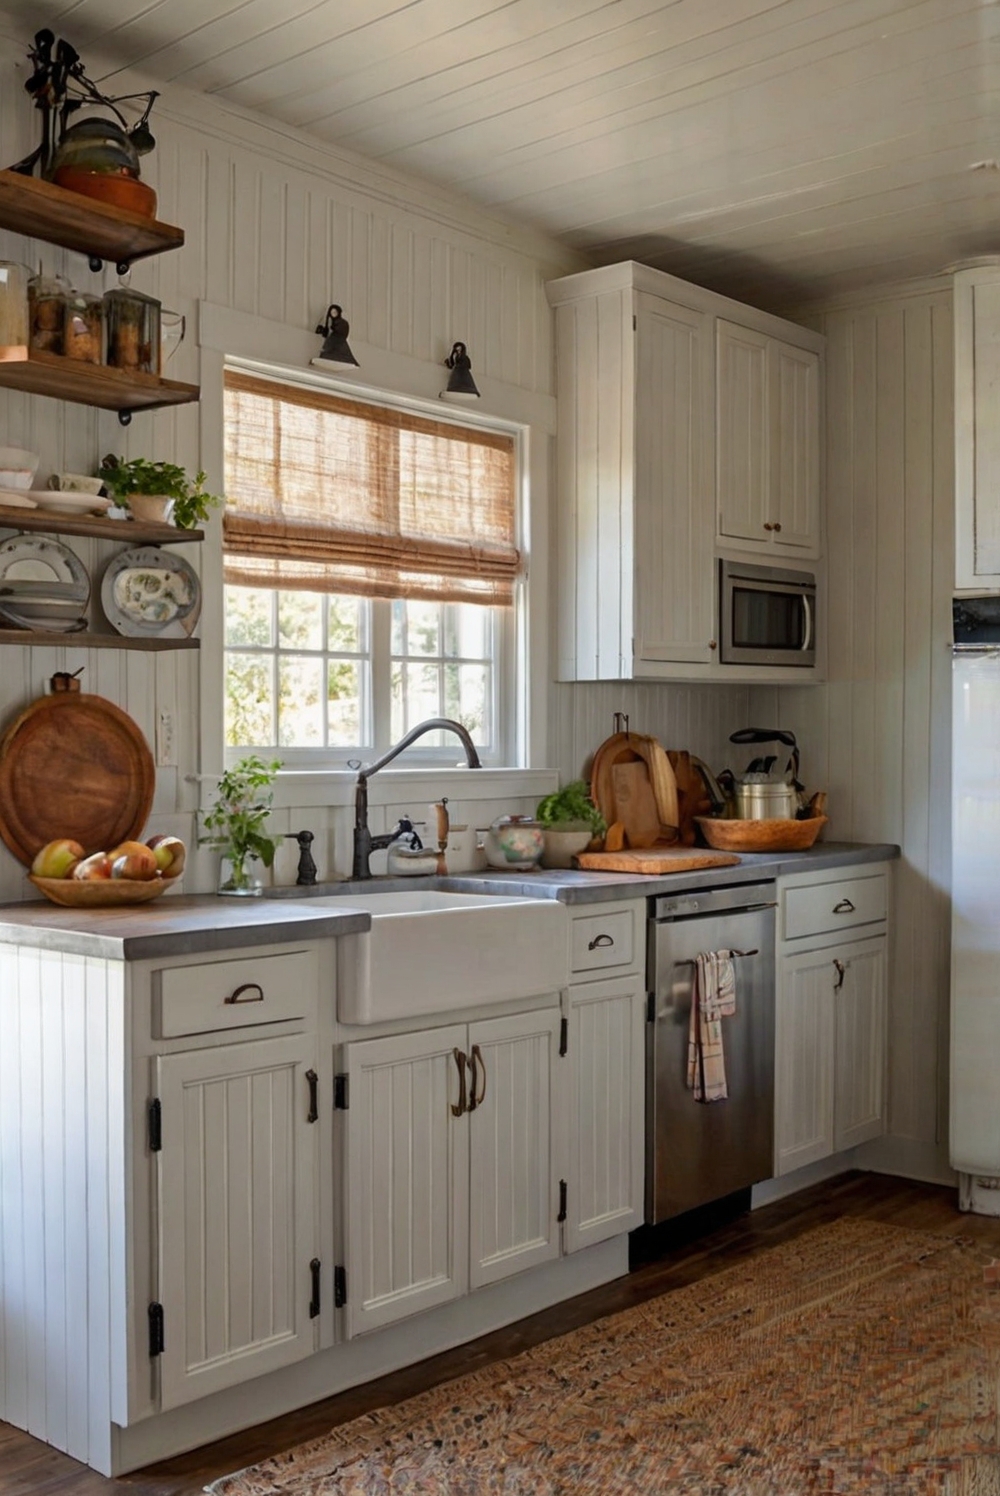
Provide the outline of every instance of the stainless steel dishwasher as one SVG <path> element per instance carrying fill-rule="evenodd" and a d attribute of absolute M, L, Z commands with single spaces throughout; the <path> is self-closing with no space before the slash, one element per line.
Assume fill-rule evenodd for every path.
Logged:
<path fill-rule="evenodd" d="M 774 883 L 764 882 L 655 898 L 649 929 L 648 964 L 650 1015 L 647 1036 L 646 1222 L 652 1225 L 773 1176 L 773 1135 L 775 999 L 774 934 Z M 725 949 L 733 951 L 736 980 L 735 1014 L 722 1020 L 728 1099 L 704 1103 L 695 1100 L 686 1082 L 689 1025 L 697 954 Z"/>

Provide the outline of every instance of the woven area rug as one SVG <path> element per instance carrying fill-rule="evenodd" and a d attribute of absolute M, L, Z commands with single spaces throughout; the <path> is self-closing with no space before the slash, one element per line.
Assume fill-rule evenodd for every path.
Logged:
<path fill-rule="evenodd" d="M 332 1430 L 328 1435 L 213 1484 L 213 1496 L 554 1496 L 628 1496 L 683 1492 L 696 1496 L 798 1496 L 812 1493 L 861 1493 L 878 1496 L 1000 1496 L 1000 1289 L 985 1287 L 981 1246 L 846 1218 L 707 1278 Z"/>

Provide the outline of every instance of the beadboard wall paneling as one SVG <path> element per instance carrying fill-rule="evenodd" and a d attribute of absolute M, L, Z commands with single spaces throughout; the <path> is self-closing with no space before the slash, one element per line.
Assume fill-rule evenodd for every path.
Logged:
<path fill-rule="evenodd" d="M 529 392 L 551 395 L 553 383 L 551 316 L 544 293 L 544 281 L 580 267 L 580 259 L 554 245 L 546 257 L 539 235 L 507 226 L 456 198 L 384 171 L 373 171 L 368 192 L 360 162 L 350 169 L 342 156 L 267 121 L 246 121 L 182 91 L 169 91 L 157 106 L 157 148 L 143 172 L 159 194 L 159 215 L 186 228 L 185 248 L 135 266 L 131 282 L 188 318 L 188 336 L 167 367 L 171 377 L 198 382 L 202 363 L 197 339 L 198 303 L 203 300 L 310 332 L 332 298 L 343 304 L 357 342 L 440 365 L 456 336 L 470 344 L 477 374 Z M 157 827 L 193 839 L 198 798 L 200 669 L 197 655 L 88 651 L 57 645 L 40 649 L 5 647 L 0 654 L 0 729 L 44 689 L 53 670 L 84 667 L 83 688 L 106 696 L 134 716 L 155 750 L 161 713 L 171 719 L 173 750 L 160 753 L 153 815 Z M 0 392 L 0 441 L 41 452 L 40 481 L 54 470 L 91 471 L 106 451 L 174 460 L 195 472 L 217 448 L 217 432 L 204 429 L 206 410 L 193 406 L 137 417 L 126 431 L 111 414 L 12 392 Z M 26 71 L 22 30 L 0 14 L 0 163 L 16 162 L 35 144 L 39 121 L 22 87 Z M 94 276 L 81 256 L 0 232 L 0 255 L 65 275 L 80 289 L 99 292 L 117 283 L 113 268 Z M 350 866 L 343 812 L 282 811 L 291 829 L 314 825 L 327 868 Z M 0 847 L 0 901 L 24 898 L 31 892 L 19 865 Z M 66 538 L 92 571 L 95 595 L 113 544 Z M 215 858 L 205 851 L 194 856 L 184 883 L 187 892 L 212 889 Z M 191 545 L 183 553 L 194 565 L 206 561 L 206 614 L 218 606 L 213 563 Z M 477 819 L 512 806 L 477 806 Z"/>
<path fill-rule="evenodd" d="M 953 576 L 953 451 L 952 299 L 950 286 L 829 312 L 819 320 L 827 339 L 827 520 L 829 580 L 828 684 L 814 688 L 752 692 L 753 717 L 790 727 L 799 735 L 806 781 L 830 789 L 830 838 L 898 842 L 904 854 L 895 869 L 893 985 L 889 997 L 889 1133 L 902 1147 L 893 1162 L 903 1172 L 906 1156 L 947 1164 L 945 1143 L 949 980 L 951 599 Z"/>

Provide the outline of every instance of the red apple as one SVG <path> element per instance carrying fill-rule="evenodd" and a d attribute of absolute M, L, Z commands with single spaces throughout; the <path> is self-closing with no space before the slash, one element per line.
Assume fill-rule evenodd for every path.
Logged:
<path fill-rule="evenodd" d="M 137 851 L 123 854 L 113 857 L 111 871 L 112 879 L 119 879 L 147 881 L 157 877 L 159 872 L 154 852 L 141 844 Z"/>
<path fill-rule="evenodd" d="M 168 835 L 156 835 L 148 839 L 146 844 L 154 853 L 159 871 L 166 878 L 173 878 L 179 876 L 185 866 L 186 849 L 182 839 Z"/>
<path fill-rule="evenodd" d="M 83 847 L 75 841 L 68 839 L 58 839 L 50 842 L 40 849 L 32 862 L 31 871 L 37 877 L 64 878 L 69 876 L 74 864 L 85 855 Z"/>
<path fill-rule="evenodd" d="M 82 881 L 93 881 L 111 878 L 111 860 L 106 852 L 101 851 L 90 855 L 77 863 L 73 870 L 72 878 Z"/>

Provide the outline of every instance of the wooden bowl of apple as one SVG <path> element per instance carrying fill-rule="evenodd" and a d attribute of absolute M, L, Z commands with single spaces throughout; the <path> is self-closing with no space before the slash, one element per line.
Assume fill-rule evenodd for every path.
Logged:
<path fill-rule="evenodd" d="M 160 896 L 179 879 L 183 871 L 186 853 L 185 845 L 178 837 L 157 835 L 145 842 L 127 841 L 108 852 L 100 851 L 87 855 L 80 843 L 67 839 L 56 840 L 41 848 L 33 859 L 29 879 L 51 902 L 68 907 L 104 907 L 146 903 Z"/>

